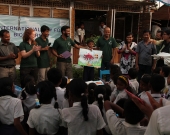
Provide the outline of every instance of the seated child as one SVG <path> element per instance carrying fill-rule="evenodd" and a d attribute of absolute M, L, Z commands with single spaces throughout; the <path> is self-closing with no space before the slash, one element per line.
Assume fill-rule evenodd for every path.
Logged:
<path fill-rule="evenodd" d="M 129 86 L 131 87 L 132 91 L 133 94 L 137 94 L 138 93 L 139 85 L 139 84 L 136 78 L 137 78 L 138 74 L 138 72 L 135 68 L 131 68 L 131 70 L 130 68 L 128 72 L 129 78 Z"/>
<path fill-rule="evenodd" d="M 95 101 L 94 100 L 93 105 L 97 105 L 98 106 L 103 117 L 106 124 L 107 124 L 106 116 L 104 106 L 104 98 L 106 95 L 106 88 L 104 86 L 100 85 L 98 86 L 94 89 Z M 106 129 L 103 131 L 108 133 L 106 134 L 111 134 L 109 127 L 107 125 L 103 128 Z"/>
<path fill-rule="evenodd" d="M 83 80 L 86 81 L 90 81 L 94 80 L 94 67 L 92 67 L 84 66 L 83 75 Z M 87 43 L 87 45 L 89 49 L 93 49 L 94 43 L 94 41 L 92 40 L 88 40 Z"/>
<path fill-rule="evenodd" d="M 88 86 L 88 104 L 91 104 L 95 101 L 94 90 L 97 86 L 95 83 L 90 83 Z"/>
<path fill-rule="evenodd" d="M 108 100 L 110 101 L 111 93 L 112 93 L 110 85 L 106 84 L 104 85 L 106 90 L 104 99 L 105 101 Z"/>
<path fill-rule="evenodd" d="M 55 68 L 51 68 L 47 73 L 48 80 L 54 84 L 55 85 L 56 93 L 57 97 L 56 98 L 60 109 L 61 109 L 64 107 L 62 106 L 63 104 L 64 97 L 65 89 L 62 89 L 62 88 L 58 86 L 61 84 L 62 80 L 62 71 L 59 69 Z"/>
<path fill-rule="evenodd" d="M 161 97 L 161 90 L 165 87 L 165 81 L 164 77 L 158 74 L 153 74 L 155 75 L 152 75 L 150 80 L 151 96 L 159 103 L 161 98 L 162 98 L 163 107 L 164 106 L 169 105 L 170 103 L 169 101 L 164 98 Z M 151 106 L 151 104 L 148 97 L 146 93 L 145 92 L 145 96 L 144 93 L 142 97 L 141 99 L 142 99 Z"/>
<path fill-rule="evenodd" d="M 111 94 L 110 99 L 111 103 L 112 101 L 113 103 L 116 98 L 118 94 L 118 91 L 116 86 L 118 78 L 118 77 L 122 75 L 123 74 L 116 73 L 118 74 L 114 74 L 114 76 L 112 78 L 114 85 L 115 83 L 115 88 Z"/>
<path fill-rule="evenodd" d="M 62 77 L 62 80 L 60 85 L 58 86 L 62 89 L 66 89 L 67 83 L 67 78 L 66 77 Z"/>
<path fill-rule="evenodd" d="M 111 64 L 110 67 L 110 79 L 111 77 L 109 84 L 111 88 L 112 92 L 113 91 L 116 89 L 116 85 L 113 80 L 115 74 L 119 74 L 122 75 L 122 73 L 119 66 L 117 65 Z"/>
<path fill-rule="evenodd" d="M 144 135 L 146 128 L 141 126 L 140 127 L 140 122 L 144 117 L 144 113 L 141 112 L 141 111 L 132 100 L 128 99 L 124 104 L 124 108 L 123 109 L 118 106 L 117 105 L 112 103 L 108 101 L 105 101 L 104 105 L 106 113 L 107 122 L 112 134 L 115 135 Z M 118 118 L 115 112 L 120 112 L 118 113 L 124 114 L 125 120 L 121 119 Z"/>
<path fill-rule="evenodd" d="M 24 130 L 20 122 L 21 121 L 23 120 L 24 113 L 23 111 L 22 104 L 20 99 L 16 98 L 16 95 L 14 95 L 14 85 L 12 79 L 8 77 L 5 77 L 0 79 L 0 135 L 27 135 L 27 134 Z"/>
<path fill-rule="evenodd" d="M 161 67 L 160 75 L 162 75 L 164 77 L 165 81 L 165 88 L 162 89 L 162 94 L 166 94 L 168 90 L 167 78 L 170 72 L 170 67 L 166 66 L 162 66 L 164 67 Z"/>
<path fill-rule="evenodd" d="M 37 92 L 40 104 L 40 106 L 36 108 L 31 110 L 29 115 L 27 123 L 29 126 L 29 134 L 34 135 L 34 133 L 38 132 L 38 134 L 47 134 L 54 135 L 58 132 L 59 126 L 61 123 L 61 117 L 59 111 L 52 106 L 51 103 L 52 99 L 56 96 L 56 92 L 55 87 L 51 82 L 47 81 L 43 81 L 39 83 L 38 82 L 37 88 Z"/>
<path fill-rule="evenodd" d="M 117 80 L 116 86 L 117 88 L 118 95 L 117 95 L 115 100 L 114 101 L 115 105 L 121 98 L 127 98 L 128 100 L 128 96 L 125 90 L 127 90 L 131 92 L 131 88 L 129 86 L 129 82 L 127 78 L 128 77 L 123 76 L 119 76 Z"/>
<path fill-rule="evenodd" d="M 101 113 L 99 109 L 96 105 L 88 105 L 87 100 L 87 84 L 81 79 L 74 79 L 70 82 L 69 91 L 69 97 L 73 102 L 74 100 L 73 107 L 63 109 L 62 112 L 63 125 L 68 128 L 68 134 L 71 135 L 82 135 L 80 134 L 87 135 L 91 135 L 102 134 L 102 131 L 105 126 L 105 123 L 102 117 Z"/>
<path fill-rule="evenodd" d="M 156 67 L 153 71 L 152 73 L 155 74 L 160 74 L 161 68 L 162 67 Z"/>
<path fill-rule="evenodd" d="M 144 96 L 146 91 L 150 92 L 150 88 L 149 84 L 151 77 L 150 75 L 146 74 L 144 74 L 141 78 L 140 83 L 140 87 L 139 85 L 140 89 L 140 93 L 136 94 L 138 95 L 138 97 L 142 98 L 142 97 L 144 93 Z"/>

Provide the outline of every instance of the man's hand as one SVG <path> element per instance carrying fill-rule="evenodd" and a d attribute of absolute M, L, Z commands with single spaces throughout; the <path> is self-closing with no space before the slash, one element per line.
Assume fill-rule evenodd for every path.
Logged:
<path fill-rule="evenodd" d="M 16 57 L 17 56 L 13 53 L 12 53 L 8 55 L 8 59 L 15 59 Z"/>
<path fill-rule="evenodd" d="M 49 46 L 47 46 L 43 48 L 43 50 L 48 51 L 49 50 Z"/>
<path fill-rule="evenodd" d="M 56 57 L 60 58 L 64 58 L 62 54 L 61 54 Z"/>

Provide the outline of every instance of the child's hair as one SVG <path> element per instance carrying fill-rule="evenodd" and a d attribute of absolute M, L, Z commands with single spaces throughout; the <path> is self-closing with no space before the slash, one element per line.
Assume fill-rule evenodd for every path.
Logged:
<path fill-rule="evenodd" d="M 26 92 L 27 93 L 30 95 L 33 95 L 37 93 L 36 86 L 34 82 L 32 81 L 31 81 L 27 83 L 25 87 L 25 88 L 21 93 L 22 100 L 25 100 L 27 96 Z"/>
<path fill-rule="evenodd" d="M 105 90 L 105 95 L 104 99 L 105 101 L 108 100 L 110 101 L 110 97 L 112 92 L 110 85 L 106 84 L 105 83 L 105 88 L 106 92 Z"/>
<path fill-rule="evenodd" d="M 88 112 L 89 110 L 87 100 L 86 92 L 87 88 L 87 84 L 81 79 L 73 79 L 70 83 L 70 93 L 76 97 L 78 98 L 82 98 L 81 99 L 82 113 L 84 117 L 84 120 L 87 121 L 88 121 Z"/>
<path fill-rule="evenodd" d="M 90 83 L 88 86 L 88 104 L 91 104 L 95 101 L 94 90 L 97 86 L 95 83 Z"/>
<path fill-rule="evenodd" d="M 124 109 L 125 102 L 129 99 L 123 98 L 119 100 L 116 102 L 117 105 L 123 109 Z M 118 112 L 117 112 L 120 118 L 124 118 L 123 114 Z"/>
<path fill-rule="evenodd" d="M 136 69 L 137 68 L 130 68 L 128 72 L 128 74 L 130 78 L 130 79 L 134 79 L 137 78 L 138 72 Z"/>
<path fill-rule="evenodd" d="M 66 86 L 65 95 L 64 93 L 64 98 L 68 100 L 69 98 L 69 92 L 70 88 L 70 84 L 69 82 Z"/>
<path fill-rule="evenodd" d="M 13 93 L 12 89 L 13 85 L 13 82 L 11 78 L 9 77 L 3 77 L 5 78 L 0 78 L 0 97 L 3 96 L 4 96 L 8 95 L 14 97 L 18 97 Z"/>
<path fill-rule="evenodd" d="M 153 90 L 153 91 L 157 92 L 161 92 L 161 91 L 165 86 L 165 81 L 164 77 L 158 74 L 154 74 L 154 76 L 153 74 L 150 80 L 150 84 Z"/>
<path fill-rule="evenodd" d="M 127 77 L 122 75 L 120 76 L 119 76 L 117 80 L 121 81 L 123 83 L 127 86 L 126 89 L 127 90 L 130 92 L 132 92 L 132 90 L 130 86 L 129 85 L 129 81 Z"/>
<path fill-rule="evenodd" d="M 110 67 L 110 72 L 111 78 L 116 74 L 122 74 L 122 73 L 119 66 L 117 65 L 111 64 Z"/>
<path fill-rule="evenodd" d="M 104 86 L 100 85 L 96 87 L 94 91 L 95 98 L 98 103 L 100 111 L 101 111 L 102 117 L 103 115 L 103 102 L 105 95 L 106 90 Z"/>
<path fill-rule="evenodd" d="M 55 85 L 57 85 L 61 82 L 62 78 L 62 71 L 60 69 L 56 68 L 51 68 L 47 73 L 48 80 L 54 84 Z"/>
<path fill-rule="evenodd" d="M 60 85 L 58 85 L 62 88 L 65 88 L 67 84 L 67 78 L 66 77 L 62 77 L 62 81 Z"/>
<path fill-rule="evenodd" d="M 113 75 L 112 79 L 115 85 L 117 84 L 117 81 L 119 77 L 120 76 L 123 74 L 117 73 Z"/>
<path fill-rule="evenodd" d="M 54 100 L 57 101 L 56 90 L 54 84 L 53 84 L 49 81 L 41 81 L 43 82 L 39 82 L 37 86 L 37 92 L 39 99 L 40 104 L 44 104 L 51 103 L 52 98 L 56 99 Z"/>
<path fill-rule="evenodd" d="M 90 39 L 87 41 L 87 46 L 90 42 L 94 43 L 94 41 Z"/>
<path fill-rule="evenodd" d="M 170 72 L 170 67 L 166 66 L 164 66 L 161 68 L 163 73 L 164 73 L 164 77 L 168 77 L 168 76 Z"/>
<path fill-rule="evenodd" d="M 149 74 L 145 74 L 141 77 L 141 81 L 145 83 L 145 84 L 149 84 L 151 77 Z"/>
<path fill-rule="evenodd" d="M 160 67 L 156 67 L 153 71 L 153 74 L 160 74 L 161 68 Z"/>
<path fill-rule="evenodd" d="M 130 124 L 134 125 L 138 123 L 144 118 L 144 114 L 136 105 L 132 100 L 128 99 L 124 104 L 124 114 L 126 122 L 128 122 Z"/>
<path fill-rule="evenodd" d="M 33 76 L 28 74 L 28 76 L 27 74 L 24 78 L 24 82 L 23 80 L 24 84 L 23 87 L 24 85 L 23 89 L 25 87 L 27 83 L 31 81 L 34 82 L 35 82 L 34 77 Z"/>

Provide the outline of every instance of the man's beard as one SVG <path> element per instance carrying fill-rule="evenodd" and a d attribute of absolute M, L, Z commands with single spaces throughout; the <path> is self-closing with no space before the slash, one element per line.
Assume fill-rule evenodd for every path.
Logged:
<path fill-rule="evenodd" d="M 69 37 L 70 35 L 65 33 L 65 35 L 64 33 L 65 37 Z"/>

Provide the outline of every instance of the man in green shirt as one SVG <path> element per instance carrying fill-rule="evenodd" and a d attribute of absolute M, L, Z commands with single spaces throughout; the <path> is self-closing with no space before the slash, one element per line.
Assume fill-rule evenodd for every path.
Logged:
<path fill-rule="evenodd" d="M 50 59 L 48 54 L 49 46 L 48 47 L 49 42 L 48 38 L 50 29 L 49 28 L 48 26 L 44 25 L 41 28 L 41 36 L 35 39 L 35 40 L 40 47 L 41 45 L 40 55 L 41 56 L 37 58 L 38 70 L 38 82 L 40 82 L 46 80 L 47 80 L 47 73 L 50 68 Z"/>
<path fill-rule="evenodd" d="M 101 69 L 98 70 L 109 70 L 110 68 L 110 64 L 114 64 L 115 50 L 115 49 L 117 45 L 117 44 L 114 38 L 112 37 L 110 37 L 110 28 L 108 27 L 107 26 L 104 30 L 104 36 L 102 36 L 98 39 L 97 43 L 97 47 L 102 51 L 103 51 L 103 55 L 102 60 Z M 106 81 L 109 81 L 109 75 L 106 76 Z"/>
<path fill-rule="evenodd" d="M 66 58 L 63 57 L 62 54 L 63 53 L 66 51 L 71 51 L 71 46 L 75 47 L 79 49 L 80 48 L 85 48 L 83 47 L 78 45 L 73 42 L 72 39 L 69 38 L 70 34 L 70 27 L 68 26 L 63 26 L 61 29 L 61 31 L 62 35 L 57 39 L 55 40 L 53 45 L 52 50 L 53 55 L 57 57 L 57 68 L 58 68 L 62 71 L 62 75 L 65 76 L 66 76 L 70 79 L 73 78 L 72 71 L 72 66 L 71 59 L 70 57 Z"/>

